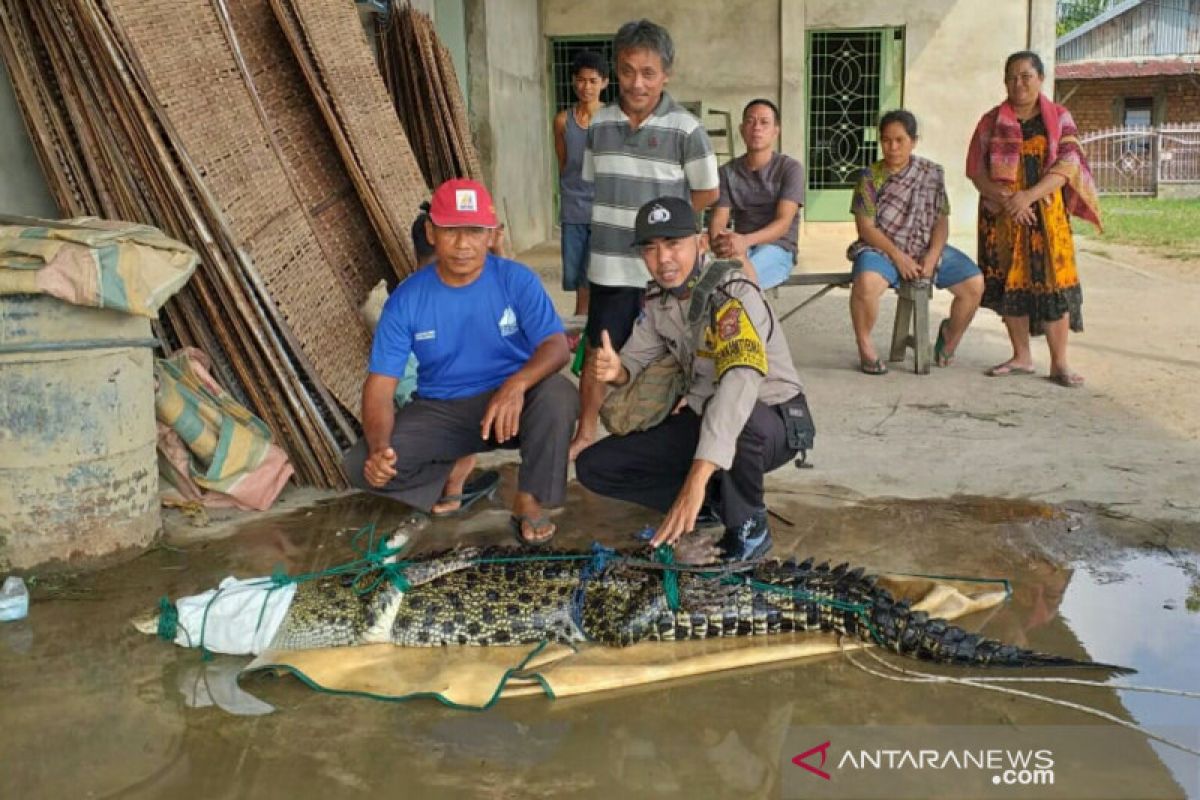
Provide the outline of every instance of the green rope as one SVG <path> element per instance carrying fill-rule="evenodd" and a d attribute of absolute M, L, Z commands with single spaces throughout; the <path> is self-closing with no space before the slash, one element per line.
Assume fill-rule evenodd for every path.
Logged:
<path fill-rule="evenodd" d="M 412 587 L 404 572 L 416 562 L 400 560 L 388 563 L 388 559 L 398 555 L 403 548 L 388 548 L 385 539 L 376 540 L 374 522 L 358 530 L 351 539 L 350 546 L 360 556 L 351 561 L 322 570 L 290 576 L 277 564 L 270 577 L 243 586 L 269 586 L 258 616 L 255 631 L 261 627 L 271 592 L 289 584 L 298 584 L 336 575 L 353 575 L 352 585 L 358 594 L 368 594 L 378 588 L 383 581 L 388 580 L 403 593 Z M 592 559 L 590 555 L 545 554 L 541 555 L 513 556 L 470 559 L 471 564 L 519 563 L 545 561 L 578 561 Z M 165 596 L 160 602 L 159 635 L 163 636 L 169 629 L 170 635 L 165 637 L 173 640 L 179 613 Z M 206 604 L 203 612 L 198 644 L 203 660 L 212 660 L 213 655 L 204 645 L 209 610 L 225 590 L 217 589 Z"/>
<path fill-rule="evenodd" d="M 852 603 L 825 596 L 816 595 L 808 592 L 756 581 L 747 577 L 739 578 L 732 576 L 724 582 L 742 583 L 758 590 L 779 594 L 787 594 L 798 600 L 811 602 L 837 610 L 850 612 L 870 633 L 877 644 L 884 645 L 884 640 L 871 621 L 869 614 L 869 604 L 861 603 Z"/>
<path fill-rule="evenodd" d="M 281 588 L 286 585 L 286 574 L 284 567 L 281 563 L 277 563 L 273 569 L 271 577 L 271 586 L 265 594 L 259 612 L 255 627 L 255 635 L 260 630 L 271 595 L 275 590 Z"/>
<path fill-rule="evenodd" d="M 351 547 L 361 554 L 358 563 L 365 565 L 355 576 L 352 583 L 355 592 L 361 595 L 371 593 L 385 581 L 389 581 L 401 592 L 407 591 L 411 585 L 404 574 L 410 562 L 398 560 L 388 561 L 399 554 L 401 548 L 387 548 L 385 539 L 375 540 L 375 527 L 373 523 L 360 530 L 351 540 Z M 357 543 L 365 531 L 370 533 L 366 548 L 358 548 Z M 365 587 L 361 585 L 363 579 L 374 577 Z"/>
<path fill-rule="evenodd" d="M 678 570 L 670 568 L 675 562 L 673 545 L 665 544 L 660 546 L 653 551 L 655 561 L 662 564 L 666 567 L 663 574 L 663 590 L 669 607 L 672 612 L 677 612 L 680 607 L 680 601 L 678 585 Z"/>
<path fill-rule="evenodd" d="M 388 548 L 385 540 L 375 541 L 375 526 L 373 522 L 356 532 L 349 545 L 360 555 L 358 559 L 317 572 L 293 576 L 273 576 L 273 581 L 299 583 L 332 575 L 355 574 L 353 584 L 357 593 L 366 594 L 376 589 L 383 580 L 389 580 L 401 591 L 406 591 L 412 586 L 405 574 L 406 570 L 417 562 L 398 560 L 388 564 L 388 559 L 398 555 L 403 548 Z M 473 565 L 492 564 L 590 560 L 592 555 L 543 554 L 542 555 L 503 556 L 469 559 L 467 563 Z M 368 539 L 365 547 L 359 544 L 364 535 Z M 363 579 L 373 578 L 366 586 L 362 585 Z"/>
<path fill-rule="evenodd" d="M 369 594 L 387 579 L 403 593 L 412 587 L 405 571 L 417 562 L 403 560 L 387 561 L 399 554 L 403 548 L 388 548 L 385 539 L 376 540 L 375 524 L 371 523 L 358 530 L 351 539 L 350 546 L 360 556 L 352 561 L 314 572 L 288 576 L 278 564 L 270 577 L 255 585 L 270 585 L 270 591 L 292 583 L 301 583 L 335 575 L 354 575 L 352 584 L 358 594 Z M 870 620 L 869 604 L 847 602 L 808 592 L 756 581 L 746 576 L 725 574 L 721 581 L 727 584 L 744 584 L 761 591 L 790 595 L 794 599 L 848 612 L 859 620 L 877 643 L 883 644 L 883 639 Z M 675 613 L 681 606 L 673 546 L 665 545 L 654 549 L 653 560 L 663 566 L 663 589 L 669 608 Z M 544 562 L 590 561 L 595 555 L 547 554 L 529 554 L 516 556 L 499 556 L 466 560 L 472 565 Z M 173 641 L 178 622 L 178 611 L 165 595 L 160 601 L 158 636 Z M 1012 596 L 1009 580 L 924 574 L 890 573 L 901 576 L 980 583 L 1002 583 L 1007 596 Z M 209 660 L 213 657 L 203 644 L 208 612 L 223 590 L 218 589 L 206 605 L 202 619 L 199 644 L 203 659 Z M 255 630 L 261 625 L 267 602 L 265 598 Z M 620 562 L 640 560 L 616 555 L 615 560 Z M 701 573 L 702 577 L 717 577 L 720 573 Z M 369 584 L 361 586 L 363 580 L 369 578 Z M 360 543 L 365 536 L 366 546 Z"/>
<path fill-rule="evenodd" d="M 163 595 L 159 601 L 159 612 L 157 630 L 157 636 L 165 641 L 174 641 L 178 625 L 178 611 L 167 595 Z"/>
<path fill-rule="evenodd" d="M 475 564 L 506 563 L 545 562 L 552 561 L 572 561 L 591 560 L 594 556 L 590 554 L 586 555 L 552 554 L 536 555 L 482 558 L 471 559 L 470 563 Z M 622 556 L 618 560 L 625 560 Z"/>
<path fill-rule="evenodd" d="M 375 523 L 369 523 L 358 530 L 352 537 L 350 541 L 350 548 L 364 557 L 369 556 L 369 554 L 378 550 L 381 546 L 376 546 L 375 539 L 376 527 Z M 368 538 L 368 543 L 365 549 L 360 547 L 358 543 L 365 534 Z"/>
<path fill-rule="evenodd" d="M 219 587 L 205 605 L 204 611 L 202 617 L 198 646 L 200 650 L 202 661 L 211 661 L 214 657 L 205 645 L 205 637 L 209 610 L 225 589 Z"/>

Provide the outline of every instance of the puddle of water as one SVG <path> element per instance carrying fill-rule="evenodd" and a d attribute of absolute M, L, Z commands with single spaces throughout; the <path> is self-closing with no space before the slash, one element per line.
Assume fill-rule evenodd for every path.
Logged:
<path fill-rule="evenodd" d="M 1140 673 L 1127 680 L 1145 686 L 1198 689 L 1197 663 L 1200 658 L 1200 571 L 1194 558 L 1129 553 L 1118 561 L 1119 573 L 1078 568 L 1064 596 L 1060 608 L 1068 629 L 1077 636 L 1093 659 L 1136 666 Z M 1200 701 L 1156 694 L 1121 692 L 1121 701 L 1132 720 L 1151 728 L 1190 727 L 1193 747 L 1200 724 Z M 1195 792 L 1200 785 L 1200 759 L 1156 742 L 1151 744 L 1181 783 Z"/>
<path fill-rule="evenodd" d="M 208 669 L 236 669 L 245 660 L 221 657 L 206 667 L 199 655 L 132 632 L 126 621 L 165 594 L 173 598 L 211 587 L 226 575 L 265 575 L 278 563 L 291 573 L 322 569 L 348 559 L 349 530 L 372 521 L 385 533 L 404 520 L 404 510 L 373 498 L 351 497 L 248 526 L 231 539 L 155 551 L 120 568 L 36 586 L 29 619 L 0 627 L 0 797 L 112 797 L 317 796 L 410 789 L 423 797 L 554 797 L 562 795 L 778 796 L 792 766 L 784 743 L 790 729 L 815 725 L 1086 725 L 1095 721 L 1074 712 L 959 686 L 885 683 L 836 658 L 723 674 L 574 699 L 503 701 L 485 713 L 453 711 L 428 700 L 395 704 L 319 694 L 292 678 L 250 677 L 240 686 L 278 710 L 267 716 L 231 716 L 216 706 L 188 707 Z M 971 501 L 958 504 L 876 503 L 858 507 L 815 509 L 788 502 L 779 507 L 795 526 L 778 525 L 776 556 L 812 554 L 897 571 L 1010 577 L 1014 586 L 1013 601 L 991 614 L 965 620 L 965 626 L 1035 649 L 1131 665 L 1142 671 L 1136 682 L 1198 690 L 1192 667 L 1200 653 L 1200 614 L 1186 609 L 1200 594 L 1182 560 L 1148 554 L 1113 555 L 1101 565 L 1054 566 L 1029 546 L 1029 529 L 1061 518 L 1043 506 Z M 629 547 L 629 534 L 656 517 L 644 510 L 595 498 L 572 486 L 567 512 L 559 517 L 562 547 L 585 547 L 594 539 Z M 1181 798 L 1200 760 L 1134 739 L 1120 768 L 1134 795 Z M 1142 724 L 1196 725 L 1200 703 L 1081 687 L 1052 687 L 1039 691 L 1094 706 Z M 462 520 L 437 521 L 416 543 L 421 551 L 506 536 L 507 512 L 500 503 Z M 929 792 L 961 796 L 950 780 Z"/>

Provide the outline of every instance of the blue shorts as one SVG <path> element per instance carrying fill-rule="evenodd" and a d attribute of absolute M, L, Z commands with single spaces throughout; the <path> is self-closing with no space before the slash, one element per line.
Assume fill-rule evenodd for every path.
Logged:
<path fill-rule="evenodd" d="M 766 290 L 782 284 L 790 275 L 794 264 L 794 254 L 784 248 L 774 244 L 762 244 L 750 247 L 747 252 L 747 256 L 753 265 L 757 275 L 760 288 Z"/>
<path fill-rule="evenodd" d="M 936 288 L 943 289 L 951 287 L 963 281 L 982 274 L 980 269 L 966 254 L 950 245 L 945 245 L 935 274 L 934 283 Z M 896 267 L 888 257 L 877 251 L 868 249 L 863 251 L 854 259 L 852 272 L 855 277 L 863 271 L 870 271 L 882 275 L 893 289 L 899 285 L 900 275 Z"/>
<path fill-rule="evenodd" d="M 561 223 L 561 252 L 563 268 L 563 278 L 562 287 L 566 292 L 588 287 L 587 274 L 590 246 L 590 224 Z"/>

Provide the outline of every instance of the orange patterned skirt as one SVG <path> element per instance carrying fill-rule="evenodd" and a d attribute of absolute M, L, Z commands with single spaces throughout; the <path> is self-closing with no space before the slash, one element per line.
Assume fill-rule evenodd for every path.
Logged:
<path fill-rule="evenodd" d="M 980 206 L 978 224 L 978 254 L 985 281 L 985 288 L 982 305 L 1006 317 L 1028 317 L 1031 336 L 1044 333 L 1044 324 L 1069 316 L 1071 331 L 1082 331 L 1082 294 L 1077 270 L 1071 229 L 1061 192 L 1057 189 L 1048 199 L 1035 205 L 1038 223 L 1030 227 L 1016 222 L 1003 212 L 994 216 Z M 1047 147 L 1046 136 L 1038 135 L 1025 140 L 1021 150 L 1022 169 L 1018 170 L 1017 191 L 1032 185 L 1040 174 Z"/>

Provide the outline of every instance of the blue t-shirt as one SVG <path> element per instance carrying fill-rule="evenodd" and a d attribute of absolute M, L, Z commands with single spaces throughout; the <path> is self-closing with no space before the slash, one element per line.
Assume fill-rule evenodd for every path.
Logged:
<path fill-rule="evenodd" d="M 369 366 L 370 373 L 402 378 L 410 352 L 418 361 L 418 396 L 433 399 L 453 399 L 467 397 L 495 389 L 525 365 L 539 345 L 552 334 L 565 332 L 562 323 L 538 277 L 525 265 L 489 254 L 478 278 L 467 286 L 451 287 L 442 282 L 433 263 L 422 268 L 401 283 L 386 301 L 374 338 Z"/>

